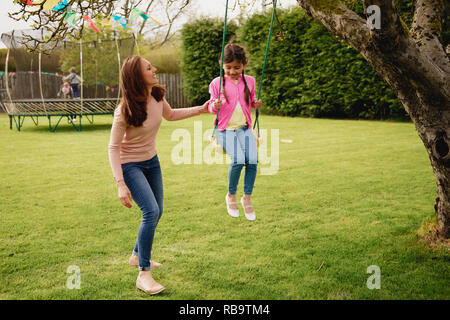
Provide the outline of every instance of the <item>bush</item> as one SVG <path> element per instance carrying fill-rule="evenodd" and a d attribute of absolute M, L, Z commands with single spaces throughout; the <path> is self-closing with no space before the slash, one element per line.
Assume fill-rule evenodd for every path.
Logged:
<path fill-rule="evenodd" d="M 264 105 L 263 111 L 280 115 L 340 118 L 359 118 L 372 119 L 405 118 L 405 111 L 388 86 L 359 53 L 330 34 L 323 26 L 306 16 L 301 8 L 277 11 L 283 29 L 282 34 L 279 26 L 275 22 L 268 62 L 266 66 L 262 96 Z M 240 29 L 239 37 L 249 50 L 251 54 L 249 74 L 261 74 L 271 12 L 251 16 Z"/>
<path fill-rule="evenodd" d="M 176 42 L 167 43 L 160 47 L 154 48 L 148 44 L 141 45 L 140 50 L 141 55 L 149 61 L 157 68 L 159 73 L 167 73 L 176 74 L 181 73 L 181 45 Z"/>
<path fill-rule="evenodd" d="M 188 98 L 192 104 L 200 104 L 209 99 L 208 85 L 216 77 L 220 75 L 220 68 L 218 61 L 221 53 L 223 32 L 223 20 L 207 18 L 203 18 L 184 25 L 181 31 L 181 35 L 183 44 L 182 65 L 182 72 L 184 84 L 184 91 Z M 237 26 L 234 22 L 227 23 L 227 30 L 226 41 L 228 42 L 236 34 Z"/>

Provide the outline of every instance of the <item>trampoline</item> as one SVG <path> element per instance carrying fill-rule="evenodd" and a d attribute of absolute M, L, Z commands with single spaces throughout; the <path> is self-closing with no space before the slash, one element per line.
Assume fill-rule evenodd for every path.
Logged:
<path fill-rule="evenodd" d="M 25 49 L 24 41 L 31 35 L 35 38 L 45 39 L 44 31 L 26 30 L 17 30 L 1 34 L 1 40 L 8 49 L 7 53 L 4 73 L 6 90 L 6 98 L 2 102 L 3 106 L 9 117 L 11 131 L 14 126 L 20 131 L 26 118 L 30 118 L 37 127 L 40 118 L 45 118 L 48 123 L 49 131 L 54 132 L 64 118 L 78 131 L 82 131 L 82 120 L 86 119 L 92 125 L 95 115 L 112 115 L 120 100 L 120 92 L 119 81 L 121 62 L 127 57 L 133 54 L 135 42 L 134 35 L 127 38 L 118 38 L 115 33 L 92 41 L 64 42 L 53 48 L 51 57 L 44 53 L 44 44 L 40 44 L 41 51 L 29 52 Z M 65 75 L 43 71 L 50 60 L 55 58 L 59 58 L 59 66 L 63 71 L 74 67 L 82 81 L 79 85 L 79 98 L 58 98 L 58 93 Z M 8 69 L 10 54 L 14 57 L 16 72 L 10 75 Z"/>

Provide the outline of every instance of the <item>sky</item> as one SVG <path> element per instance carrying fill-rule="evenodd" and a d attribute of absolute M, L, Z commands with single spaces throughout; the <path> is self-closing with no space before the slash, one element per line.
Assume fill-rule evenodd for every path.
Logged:
<path fill-rule="evenodd" d="M 0 15 L 0 34 L 3 33 L 8 32 L 14 29 L 26 29 L 30 28 L 29 24 L 23 21 L 16 21 L 8 17 L 8 12 L 15 12 L 19 6 L 14 4 L 12 0 L 0 0 L 1 4 Z M 215 17 L 224 15 L 226 0 L 193 0 L 193 7 L 191 10 L 198 16 L 202 15 Z M 297 4 L 296 0 L 278 0 L 278 4 L 277 7 L 285 8 Z M 237 15 L 239 10 L 231 10 L 237 0 L 229 0 L 229 6 L 230 8 L 229 15 L 230 20 Z M 257 0 L 253 8 L 254 12 L 261 9 L 261 1 Z M 5 47 L 0 40 L 0 49 Z M 247 0 L 247 4 L 253 1 Z M 157 19 L 156 15 L 154 18 Z"/>

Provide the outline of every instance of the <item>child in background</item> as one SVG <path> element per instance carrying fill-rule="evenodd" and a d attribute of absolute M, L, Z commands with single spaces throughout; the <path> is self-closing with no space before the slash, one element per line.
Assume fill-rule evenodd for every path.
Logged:
<path fill-rule="evenodd" d="M 242 169 L 245 165 L 244 182 L 244 194 L 240 201 L 243 207 L 246 218 L 251 221 L 255 220 L 256 216 L 251 203 L 251 197 L 257 172 L 257 144 L 252 131 L 251 108 L 260 108 L 262 103 L 255 99 L 255 78 L 244 74 L 248 62 L 244 48 L 236 44 L 227 44 L 224 49 L 223 65 L 224 75 L 222 83 L 220 83 L 220 77 L 215 78 L 209 85 L 209 91 L 211 96 L 208 108 L 209 112 L 215 114 L 219 109 L 218 120 L 218 126 L 215 134 L 216 138 L 232 161 L 228 173 L 228 192 L 225 198 L 228 214 L 233 217 L 239 217 L 239 210 L 236 199 L 236 192 Z M 219 89 L 221 85 L 221 94 L 219 98 Z"/>
<path fill-rule="evenodd" d="M 57 95 L 58 98 L 69 99 L 73 99 L 74 97 L 74 93 L 72 87 L 69 82 L 70 81 L 64 80 L 64 76 L 63 78 L 63 84 L 60 89 L 60 90 Z M 71 113 L 70 118 L 72 122 L 75 122 L 76 120 L 76 115 L 72 115 Z"/>
<path fill-rule="evenodd" d="M 76 74 L 76 70 L 73 66 L 70 70 L 70 74 L 67 77 L 63 78 L 64 80 L 69 81 L 70 85 L 72 88 L 73 92 L 73 96 L 75 99 L 79 99 L 80 97 L 79 89 L 79 85 L 82 81 L 82 79 Z"/>
<path fill-rule="evenodd" d="M 73 97 L 73 90 L 68 81 L 64 81 L 62 86 L 61 86 L 60 90 L 57 95 L 59 97 L 61 97 L 65 99 L 72 99 Z"/>

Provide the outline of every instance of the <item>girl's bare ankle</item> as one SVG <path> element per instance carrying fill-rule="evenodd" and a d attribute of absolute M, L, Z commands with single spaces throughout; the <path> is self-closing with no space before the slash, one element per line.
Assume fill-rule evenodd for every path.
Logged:
<path fill-rule="evenodd" d="M 232 194 L 228 194 L 228 198 L 231 200 L 235 201 L 236 199 L 236 194 L 230 195 Z"/>

